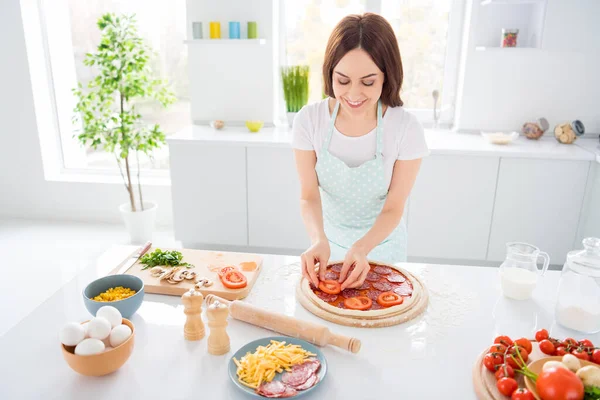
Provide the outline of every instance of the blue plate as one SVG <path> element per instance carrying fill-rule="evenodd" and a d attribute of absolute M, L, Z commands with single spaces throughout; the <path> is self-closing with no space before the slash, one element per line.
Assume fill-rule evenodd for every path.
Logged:
<path fill-rule="evenodd" d="M 254 389 L 244 386 L 238 381 L 237 372 L 237 367 L 232 358 L 239 360 L 249 352 L 252 353 L 260 346 L 267 346 L 273 340 L 280 341 L 284 341 L 288 344 L 295 344 L 299 345 L 304 349 L 312 353 L 316 354 L 316 358 L 320 361 L 321 367 L 317 373 L 319 380 L 314 386 L 306 390 L 298 391 L 296 395 L 292 397 L 294 399 L 307 394 L 311 392 L 321 384 L 327 373 L 327 362 L 322 352 L 316 347 L 310 343 L 303 340 L 290 337 L 277 336 L 259 339 L 249 343 L 240 348 L 232 357 L 229 362 L 229 377 L 234 384 L 243 391 L 252 396 L 258 398 L 267 398 L 256 393 Z M 277 374 L 273 380 L 280 380 L 281 374 Z"/>

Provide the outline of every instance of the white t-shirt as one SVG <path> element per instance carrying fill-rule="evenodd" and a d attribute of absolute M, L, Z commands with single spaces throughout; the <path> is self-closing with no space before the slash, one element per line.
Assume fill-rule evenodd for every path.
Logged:
<path fill-rule="evenodd" d="M 383 117 L 383 157 L 387 186 L 390 185 L 395 161 L 419 159 L 430 154 L 425 140 L 423 127 L 415 116 L 400 107 L 388 107 Z M 314 150 L 318 157 L 328 133 L 331 120 L 327 98 L 319 102 L 304 106 L 295 117 L 293 124 L 293 148 L 303 150 Z M 375 157 L 376 149 L 376 129 L 362 136 L 356 137 L 347 136 L 340 132 L 334 127 L 332 138 L 328 149 L 330 153 L 344 162 L 350 167 L 356 167 Z"/>

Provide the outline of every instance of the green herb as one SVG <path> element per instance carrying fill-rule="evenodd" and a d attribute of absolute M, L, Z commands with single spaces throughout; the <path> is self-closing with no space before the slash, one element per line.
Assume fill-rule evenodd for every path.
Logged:
<path fill-rule="evenodd" d="M 281 72 L 285 102 L 287 107 L 287 112 L 298 112 L 308 102 L 309 90 L 309 66 L 290 66 L 286 67 L 282 67 Z"/>
<path fill-rule="evenodd" d="M 594 386 L 589 386 L 585 388 L 585 391 L 584 400 L 600 400 L 600 387 Z"/>
<path fill-rule="evenodd" d="M 146 254 L 140 258 L 140 263 L 146 265 L 141 269 L 144 270 L 157 266 L 168 266 L 166 267 L 184 266 L 188 268 L 194 267 L 193 265 L 186 262 L 182 262 L 183 256 L 181 252 L 172 250 L 162 251 L 161 249 L 157 249 L 150 254 Z"/>

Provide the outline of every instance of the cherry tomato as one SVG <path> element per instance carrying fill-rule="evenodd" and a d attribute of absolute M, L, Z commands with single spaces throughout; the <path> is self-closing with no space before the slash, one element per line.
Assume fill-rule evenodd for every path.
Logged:
<path fill-rule="evenodd" d="M 243 273 L 237 270 L 231 270 L 224 274 L 221 280 L 224 286 L 231 289 L 238 289 L 243 288 L 247 286 L 247 280 Z"/>
<path fill-rule="evenodd" d="M 511 396 L 513 392 L 515 392 L 518 388 L 518 384 L 515 379 L 511 378 L 503 378 L 497 381 L 497 387 L 500 392 L 501 393 L 506 396 Z"/>
<path fill-rule="evenodd" d="M 483 361 L 484 365 L 488 370 L 492 372 L 496 372 L 497 366 L 501 365 L 503 362 L 503 358 L 500 354 L 496 353 L 489 353 L 487 354 L 486 354 Z"/>
<path fill-rule="evenodd" d="M 491 346 L 489 351 L 503 354 L 506 352 L 507 347 L 501 344 L 495 344 Z"/>
<path fill-rule="evenodd" d="M 538 330 L 535 334 L 535 338 L 537 342 L 541 342 L 541 341 L 549 338 L 549 335 L 547 330 L 545 329 L 540 329 L 542 330 Z"/>
<path fill-rule="evenodd" d="M 532 346 L 531 341 L 525 338 L 521 338 L 514 341 L 515 344 L 525 349 L 528 354 L 531 354 L 532 350 Z"/>
<path fill-rule="evenodd" d="M 566 338 L 563 342 L 563 344 L 566 346 L 564 347 L 570 346 L 572 349 L 572 347 L 576 347 L 578 344 L 576 340 L 572 338 Z"/>
<path fill-rule="evenodd" d="M 523 388 L 520 388 L 513 392 L 513 393 L 511 397 L 511 400 L 535 400 L 535 399 L 532 393 L 527 389 Z"/>
<path fill-rule="evenodd" d="M 513 345 L 513 341 L 507 336 L 499 336 L 495 338 L 494 343 L 495 344 L 501 344 L 508 347 L 509 346 Z"/>
<path fill-rule="evenodd" d="M 593 343 L 589 340 L 587 339 L 583 339 L 585 340 L 579 341 L 579 343 L 580 345 L 586 348 L 592 348 L 594 347 Z"/>
<path fill-rule="evenodd" d="M 595 349 L 592 354 L 591 361 L 597 364 L 600 364 L 600 349 Z"/>
<path fill-rule="evenodd" d="M 319 289 L 324 292 L 328 294 L 337 294 L 341 292 L 341 286 L 339 282 L 332 280 L 325 280 L 319 282 Z"/>
<path fill-rule="evenodd" d="M 388 307 L 401 304 L 403 303 L 403 297 L 402 297 L 397 294 L 393 292 L 385 292 L 380 294 L 377 298 L 377 303 L 383 307 Z"/>
<path fill-rule="evenodd" d="M 516 348 L 512 347 L 508 349 L 508 353 L 506 359 L 507 363 L 514 368 L 519 369 L 523 366 L 523 362 L 527 363 L 528 359 L 528 355 L 525 349 L 520 347 Z M 517 353 L 517 348 L 520 355 L 520 358 Z"/>
<path fill-rule="evenodd" d="M 563 356 L 569 353 L 565 350 L 567 349 L 563 346 L 557 346 L 554 353 L 557 356 Z"/>
<path fill-rule="evenodd" d="M 584 387 L 582 381 L 574 373 L 567 369 L 563 368 L 550 368 L 545 371 L 542 371 L 539 375 L 536 382 L 536 388 L 539 396 L 545 400 L 581 400 L 584 396 Z"/>
<path fill-rule="evenodd" d="M 515 374 L 514 370 L 510 365 L 502 364 L 498 366 L 498 369 L 495 374 L 496 380 L 500 380 L 502 378 L 507 377 L 514 378 Z"/>
<path fill-rule="evenodd" d="M 582 350 L 576 350 L 572 352 L 573 355 L 581 360 L 590 361 L 590 358 L 587 352 Z"/>
<path fill-rule="evenodd" d="M 555 347 L 553 343 L 546 339 L 542 340 L 539 344 L 540 350 L 545 354 L 549 355 L 553 355 L 555 351 Z"/>
<path fill-rule="evenodd" d="M 369 298 L 365 296 L 357 296 L 359 297 L 354 297 L 345 299 L 344 302 L 345 307 L 349 309 L 358 310 L 366 310 L 370 308 L 372 304 L 372 300 Z"/>

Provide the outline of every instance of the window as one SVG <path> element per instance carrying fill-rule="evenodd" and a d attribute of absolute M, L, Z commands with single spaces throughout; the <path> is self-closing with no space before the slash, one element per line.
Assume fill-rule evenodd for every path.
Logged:
<path fill-rule="evenodd" d="M 433 98 L 432 94 L 433 90 L 438 90 L 446 113 L 441 117 L 447 121 L 451 116 L 451 109 L 454 102 L 462 18 L 461 11 L 462 1 L 444 0 L 287 0 L 285 4 L 286 58 L 285 63 L 289 65 L 305 64 L 310 66 L 310 101 L 318 101 L 322 96 L 322 85 L 321 70 L 326 43 L 332 29 L 345 15 L 353 13 L 374 12 L 379 13 L 390 22 L 398 39 L 404 70 L 404 81 L 402 91 L 402 98 L 406 107 L 415 112 L 424 122 L 432 119 Z"/>
<path fill-rule="evenodd" d="M 80 81 L 85 87 L 94 75 L 93 69 L 84 65 L 83 61 L 87 53 L 95 51 L 100 40 L 100 31 L 95 23 L 102 14 L 109 12 L 132 14 L 136 15 L 138 31 L 155 53 L 151 61 L 152 69 L 156 75 L 168 79 L 178 101 L 167 109 L 151 101 L 140 102 L 135 105 L 144 117 L 144 122 L 151 124 L 158 123 L 167 135 L 175 133 L 190 124 L 188 71 L 187 70 L 187 51 L 184 41 L 186 33 L 186 7 L 185 0 L 164 1 L 160 0 L 129 0 L 125 1 L 113 0 L 41 0 L 43 20 L 47 43 L 61 146 L 64 167 L 74 169 L 95 169 L 117 173 L 117 166 L 114 156 L 99 150 L 84 149 L 77 140 L 71 120 L 75 101 L 70 91 Z M 142 169 L 167 169 L 169 164 L 167 146 L 163 146 L 160 150 L 156 151 L 152 160 L 140 153 L 140 164 Z"/>

